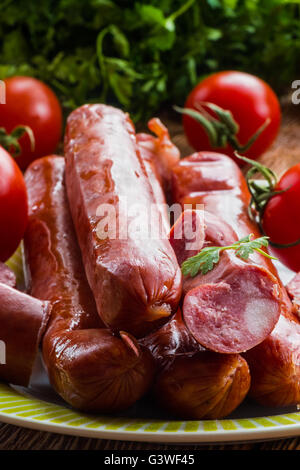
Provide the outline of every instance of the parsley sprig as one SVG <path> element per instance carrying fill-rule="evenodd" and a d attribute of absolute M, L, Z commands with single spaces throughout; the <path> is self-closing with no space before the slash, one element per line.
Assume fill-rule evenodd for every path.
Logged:
<path fill-rule="evenodd" d="M 203 249 L 196 255 L 187 259 L 187 260 L 182 263 L 181 268 L 183 275 L 193 277 L 195 277 L 198 273 L 205 274 L 213 269 L 215 265 L 219 262 L 221 253 L 226 250 L 235 250 L 235 255 L 244 260 L 248 260 L 249 256 L 255 251 L 268 258 L 273 259 L 277 259 L 270 255 L 261 248 L 264 247 L 268 247 L 268 237 L 264 236 L 259 238 L 253 239 L 253 234 L 249 234 L 249 235 L 228 246 L 220 247 L 210 246 Z"/>

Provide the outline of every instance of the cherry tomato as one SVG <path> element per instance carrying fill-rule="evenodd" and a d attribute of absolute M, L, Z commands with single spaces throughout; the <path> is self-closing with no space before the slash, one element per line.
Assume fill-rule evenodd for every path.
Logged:
<path fill-rule="evenodd" d="M 6 90 L 6 104 L 0 105 L 0 127 L 4 127 L 9 134 L 17 126 L 22 125 L 30 127 L 33 132 L 35 140 L 35 147 L 32 152 L 29 136 L 27 135 L 22 136 L 19 142 L 21 146 L 21 153 L 16 160 L 21 169 L 25 169 L 32 160 L 53 153 L 57 147 L 61 137 L 62 129 L 62 112 L 60 104 L 54 92 L 44 83 L 34 78 L 28 77 L 16 76 L 5 80 Z"/>
<path fill-rule="evenodd" d="M 0 146 L 0 228 L 0 261 L 4 262 L 14 253 L 22 239 L 26 228 L 28 217 L 27 194 L 25 182 L 21 171 L 13 158 L 9 154 L 9 153 Z"/>
<path fill-rule="evenodd" d="M 277 244 L 289 244 L 300 240 L 300 164 L 297 164 L 284 173 L 274 190 L 279 191 L 285 190 L 284 192 L 272 197 L 268 202 L 264 210 L 262 223 L 264 232 L 269 236 L 271 241 Z M 279 248 L 272 246 L 272 252 L 289 268 L 297 272 L 300 271 L 300 243 L 292 247 Z"/>
<path fill-rule="evenodd" d="M 200 103 L 207 102 L 215 104 L 224 109 L 231 111 L 234 119 L 240 127 L 237 136 L 239 142 L 244 145 L 250 138 L 265 122 L 269 118 L 270 122 L 249 149 L 242 153 L 252 159 L 256 159 L 269 148 L 277 135 L 279 129 L 281 117 L 280 105 L 277 97 L 269 85 L 259 78 L 243 72 L 233 71 L 222 71 L 209 76 L 202 81 L 192 90 L 185 103 L 185 108 L 197 109 Z M 205 131 L 197 121 L 189 116 L 183 115 L 183 124 L 185 133 L 190 144 L 197 151 L 207 150 L 220 151 L 232 157 L 240 165 L 244 164 L 234 156 L 234 149 L 228 144 L 224 147 L 212 147 Z M 203 106 L 208 113 L 214 116 L 213 112 Z"/>

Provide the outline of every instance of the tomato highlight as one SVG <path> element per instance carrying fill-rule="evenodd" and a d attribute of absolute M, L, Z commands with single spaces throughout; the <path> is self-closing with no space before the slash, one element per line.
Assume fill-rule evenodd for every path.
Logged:
<path fill-rule="evenodd" d="M 257 77 L 244 72 L 232 71 L 222 71 L 209 76 L 202 81 L 192 90 L 187 99 L 184 108 L 189 111 L 183 114 L 183 126 L 189 144 L 197 151 L 208 150 L 219 151 L 228 155 L 241 166 L 245 163 L 235 157 L 235 150 L 251 155 L 251 159 L 256 159 L 271 146 L 278 133 L 281 119 L 280 105 L 277 96 L 267 83 Z M 215 140 L 211 138 L 203 120 L 203 116 L 216 135 Z M 191 111 L 202 115 L 200 119 L 196 120 Z"/>

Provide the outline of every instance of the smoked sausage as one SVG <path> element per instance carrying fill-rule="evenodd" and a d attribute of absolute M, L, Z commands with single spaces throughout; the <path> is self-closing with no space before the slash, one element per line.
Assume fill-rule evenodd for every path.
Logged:
<path fill-rule="evenodd" d="M 248 392 L 250 384 L 250 372 L 246 361 L 240 354 L 219 354 L 207 350 L 194 340 L 183 322 L 180 310 L 175 315 L 166 325 L 143 339 L 143 343 L 151 352 L 157 364 L 157 372 L 152 391 L 157 403 L 171 414 L 186 419 L 219 419 L 228 415 L 242 403 Z"/>
<path fill-rule="evenodd" d="M 261 236 L 257 225 L 251 221 L 248 215 L 248 207 L 250 200 L 250 194 L 247 187 L 246 181 L 238 165 L 229 156 L 218 153 L 208 151 L 195 153 L 190 156 L 183 159 L 176 165 L 172 169 L 173 174 L 172 181 L 172 192 L 173 202 L 180 203 L 183 208 L 187 204 L 189 208 L 196 208 L 197 204 L 203 205 L 205 211 L 211 213 L 225 221 L 235 232 L 239 240 L 240 239 L 252 233 L 256 239 Z M 266 267 L 271 272 L 278 277 L 277 271 L 271 260 L 255 252 L 251 258 L 253 262 Z M 286 303 L 286 309 L 290 310 L 290 304 L 284 288 L 282 294 Z"/>
<path fill-rule="evenodd" d="M 181 309 L 179 308 L 175 315 L 164 325 L 159 329 L 143 338 L 141 342 L 151 353 L 154 358 L 157 365 L 157 371 L 160 371 L 165 368 L 168 368 L 173 361 L 178 357 L 184 356 L 191 357 L 197 353 L 205 350 L 205 348 L 198 343 L 191 335 L 186 327 L 182 317 Z"/>
<path fill-rule="evenodd" d="M 183 315 L 186 325 L 190 332 L 197 341 L 208 349 L 221 353 L 240 353 L 250 349 L 264 340 L 274 328 L 279 318 L 281 309 L 280 286 L 275 277 L 266 269 L 237 257 L 232 251 L 223 251 L 218 262 L 213 269 L 204 274 L 200 273 L 194 277 L 185 276 L 183 286 L 184 295 L 183 306 Z M 211 246 L 224 246 L 233 244 L 238 238 L 231 228 L 224 222 L 210 213 L 204 211 L 205 240 L 203 244 L 203 248 Z M 171 235 L 176 232 L 176 227 L 186 225 L 186 218 L 189 213 L 191 224 L 196 217 L 197 211 L 185 211 L 176 222 L 171 232 L 170 242 L 174 246 L 175 252 L 180 260 L 186 258 L 188 252 L 184 249 L 180 248 Z"/>
<path fill-rule="evenodd" d="M 245 359 L 240 354 L 219 354 L 208 351 L 204 351 L 191 357 L 178 357 L 168 368 L 164 370 L 155 382 L 155 394 L 159 403 L 173 415 L 186 419 L 220 419 L 228 415 L 240 405 L 247 395 L 250 384 L 250 375 L 248 365 Z"/>
<path fill-rule="evenodd" d="M 271 334 L 260 344 L 254 348 L 246 352 L 244 356 L 248 363 L 251 371 L 252 385 L 249 392 L 250 397 L 263 406 L 283 406 L 298 405 L 300 402 L 300 322 L 293 314 L 289 315 L 285 314 L 280 316 L 279 320 Z"/>
<path fill-rule="evenodd" d="M 58 156 L 49 156 L 35 161 L 26 170 L 25 179 L 28 190 L 29 210 L 29 222 L 25 237 L 25 251 L 30 283 L 30 293 L 35 297 L 51 301 L 53 308 L 51 318 L 43 340 L 43 359 L 52 385 L 67 403 L 80 410 L 107 413 L 127 408 L 138 400 L 147 390 L 151 383 L 154 372 L 154 364 L 150 355 L 129 333 L 121 332 L 118 338 L 105 328 L 97 312 L 93 296 L 86 279 L 68 205 L 64 181 L 65 159 Z"/>
<path fill-rule="evenodd" d="M 173 169 L 172 190 L 174 201 L 183 204 L 204 204 L 206 210 L 223 219 L 236 231 L 238 237 L 241 238 L 250 233 L 260 237 L 259 230 L 248 217 L 247 207 L 250 200 L 250 195 L 244 178 L 238 166 L 227 156 L 211 152 L 201 152 L 192 155 L 180 161 Z M 300 380 L 299 357 L 300 344 L 298 330 L 299 321 L 294 314 L 294 309 L 283 285 L 281 284 L 282 303 L 281 315 L 273 331 L 263 342 L 246 352 L 245 357 L 250 366 L 251 378 L 251 385 L 249 395 L 264 406 L 282 406 L 300 403 Z M 266 268 L 275 275 L 279 276 L 271 261 L 257 254 L 253 260 Z"/>
<path fill-rule="evenodd" d="M 66 161 L 66 184 L 70 207 L 88 281 L 94 296 L 99 314 L 106 326 L 117 332 L 124 329 L 137 337 L 142 337 L 162 325 L 177 309 L 181 294 L 181 272 L 173 250 L 168 240 L 163 237 L 153 237 L 151 231 L 160 215 L 149 179 L 137 145 L 134 127 L 129 117 L 120 110 L 106 105 L 96 104 L 83 106 L 72 112 L 68 119 L 64 145 Z M 113 230 L 106 230 L 107 224 L 104 213 L 112 210 Z M 121 205 L 126 202 L 127 210 Z"/>
<path fill-rule="evenodd" d="M 51 313 L 51 306 L 49 302 L 36 299 L 5 284 L 0 283 L 0 375 L 0 379 L 16 385 L 28 386 L 30 381 L 36 359 L 38 355 L 39 347 Z"/>

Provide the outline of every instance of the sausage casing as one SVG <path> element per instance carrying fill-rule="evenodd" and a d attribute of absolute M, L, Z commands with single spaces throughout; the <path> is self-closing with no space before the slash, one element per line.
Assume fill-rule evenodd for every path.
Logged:
<path fill-rule="evenodd" d="M 30 291 L 33 296 L 51 301 L 53 308 L 51 318 L 43 340 L 43 358 L 51 382 L 56 391 L 72 406 L 82 410 L 106 413 L 127 408 L 138 400 L 146 391 L 151 383 L 154 372 L 153 362 L 148 352 L 139 346 L 134 338 L 123 331 L 118 338 L 105 328 L 97 312 L 93 296 L 86 279 L 68 205 L 64 181 L 65 161 L 63 157 L 51 156 L 34 161 L 26 171 L 25 178 L 28 189 L 29 209 L 29 223 L 25 238 L 25 249 L 30 282 Z"/>
<path fill-rule="evenodd" d="M 200 152 L 180 161 L 173 170 L 172 192 L 175 201 L 185 204 L 204 204 L 205 209 L 215 215 L 224 219 L 234 230 L 240 239 L 251 232 L 256 236 L 261 236 L 259 230 L 248 217 L 247 209 L 250 199 L 250 195 L 244 178 L 238 166 L 227 156 L 211 152 Z M 300 374 L 299 365 L 299 319 L 293 314 L 294 308 L 281 282 L 282 305 L 280 318 L 271 334 L 261 343 L 248 351 L 245 356 L 250 366 L 251 382 L 250 395 L 263 406 L 282 406 L 296 404 L 300 402 L 299 389 Z M 259 264 L 264 266 L 277 277 L 279 275 L 271 261 L 257 254 L 251 259 Z"/>
<path fill-rule="evenodd" d="M 155 219 L 160 217 L 151 185 L 137 146 L 134 128 L 128 116 L 118 109 L 100 105 L 84 105 L 69 115 L 65 139 L 66 171 L 66 180 L 69 202 L 88 280 L 95 298 L 98 312 L 105 324 L 115 331 L 125 330 L 140 338 L 162 324 L 177 308 L 181 293 L 181 272 L 174 253 L 167 238 L 152 237 L 151 230 L 145 235 L 140 233 L 141 228 L 149 228 L 149 213 Z M 107 234 L 102 225 L 104 208 L 113 211 L 113 218 L 116 222 L 113 232 Z M 125 234 L 119 227 L 124 227 L 124 215 L 125 211 L 127 215 Z M 128 211 L 123 210 L 122 203 L 126 204 Z M 138 219 L 135 209 L 138 202 Z"/>

